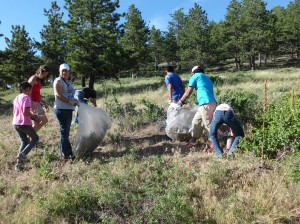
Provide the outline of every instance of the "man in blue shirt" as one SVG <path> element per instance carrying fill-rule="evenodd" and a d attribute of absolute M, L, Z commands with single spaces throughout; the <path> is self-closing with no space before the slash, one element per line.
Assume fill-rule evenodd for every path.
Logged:
<path fill-rule="evenodd" d="M 197 99 L 199 107 L 192 121 L 192 139 L 187 143 L 191 146 L 196 146 L 196 140 L 201 137 L 204 131 L 206 130 L 207 134 L 209 133 L 211 121 L 213 116 L 214 111 L 216 107 L 216 100 L 214 95 L 213 84 L 211 80 L 208 76 L 204 74 L 204 66 L 195 66 L 191 69 L 193 74 L 189 81 L 189 86 L 187 90 L 186 90 L 184 94 L 178 102 L 178 105 L 182 106 L 183 102 L 191 95 L 194 89 L 197 91 Z M 208 144 L 207 147 L 211 147 Z"/>
<path fill-rule="evenodd" d="M 165 71 L 166 75 L 165 78 L 165 82 L 167 86 L 168 90 L 168 93 L 169 101 L 177 103 L 179 99 L 183 96 L 185 89 L 185 87 L 180 76 L 175 73 L 174 72 L 174 67 L 172 66 L 167 66 L 166 70 Z"/>

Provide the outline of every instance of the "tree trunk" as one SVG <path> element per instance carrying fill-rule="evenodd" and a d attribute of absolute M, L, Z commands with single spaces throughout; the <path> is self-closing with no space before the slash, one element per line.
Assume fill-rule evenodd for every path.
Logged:
<path fill-rule="evenodd" d="M 81 86 L 84 87 L 86 86 L 86 80 L 84 76 L 82 76 L 81 79 Z"/>
<path fill-rule="evenodd" d="M 94 89 L 95 75 L 94 74 L 90 74 L 89 78 L 90 76 L 89 83 L 89 88 Z"/>

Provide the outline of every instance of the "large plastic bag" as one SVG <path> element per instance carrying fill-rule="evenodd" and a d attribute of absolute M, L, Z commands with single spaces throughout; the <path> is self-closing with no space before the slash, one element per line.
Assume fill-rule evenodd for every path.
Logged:
<path fill-rule="evenodd" d="M 195 114 L 197 110 L 197 106 L 191 107 L 193 108 L 181 107 L 175 103 L 171 103 L 169 107 L 168 106 L 167 114 L 166 127 L 165 129 L 167 136 L 174 140 L 185 141 L 190 139 L 191 137 L 192 125 L 192 121 Z"/>
<path fill-rule="evenodd" d="M 75 147 L 74 152 L 77 158 L 85 157 L 91 154 L 98 146 L 104 138 L 107 131 L 111 126 L 111 120 L 108 114 L 103 110 L 99 108 L 90 106 L 89 104 L 79 103 L 78 112 L 78 129 L 76 134 Z"/>

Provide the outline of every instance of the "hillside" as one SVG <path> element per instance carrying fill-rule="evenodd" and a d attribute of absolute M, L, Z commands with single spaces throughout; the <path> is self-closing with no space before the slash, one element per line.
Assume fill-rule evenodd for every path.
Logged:
<path fill-rule="evenodd" d="M 98 84 L 94 87 L 100 97 L 96 103 L 110 114 L 113 124 L 102 143 L 88 159 L 65 163 L 59 159 L 59 129 L 52 110 L 47 114 L 49 121 L 47 125 L 39 131 L 40 142 L 29 154 L 30 161 L 23 173 L 14 170 L 19 141 L 11 123 L 11 102 L 17 94 L 16 90 L 0 92 L 1 101 L 0 150 L 0 223 L 300 223 L 300 181 L 299 174 L 300 152 L 278 148 L 278 155 L 274 158 L 261 159 L 253 148 L 244 149 L 247 142 L 242 145 L 237 154 L 232 160 L 218 159 L 212 154 L 208 154 L 202 151 L 204 142 L 200 141 L 196 148 L 187 149 L 184 142 L 171 141 L 165 134 L 164 129 L 167 104 L 167 93 L 163 81 L 163 76 L 149 78 L 121 78 L 121 85 L 113 80 L 107 81 L 105 86 Z M 211 73 L 215 81 L 215 90 L 219 99 L 236 99 L 236 104 L 243 104 L 238 114 L 250 139 L 255 122 L 254 116 L 261 114 L 264 97 L 264 81 L 267 80 L 268 105 L 283 102 L 282 97 L 289 95 L 292 88 L 299 94 L 300 68 L 283 68 L 258 71 Z M 43 94 L 49 103 L 53 101 L 53 90 L 50 86 L 43 89 Z M 72 125 L 71 138 L 73 144 L 77 127 Z M 190 75 L 182 74 L 183 79 L 186 83 Z M 295 111 L 300 109 L 296 103 Z"/>

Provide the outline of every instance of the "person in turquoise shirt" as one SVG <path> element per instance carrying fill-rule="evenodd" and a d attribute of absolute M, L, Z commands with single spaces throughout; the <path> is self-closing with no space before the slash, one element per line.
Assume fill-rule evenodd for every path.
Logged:
<path fill-rule="evenodd" d="M 196 140 L 202 136 L 205 130 L 208 136 L 210 128 L 211 121 L 213 117 L 213 114 L 217 104 L 214 94 L 213 84 L 211 80 L 204 72 L 204 66 L 194 66 L 192 69 L 192 75 L 189 81 L 189 86 L 187 90 L 186 90 L 184 94 L 178 102 L 181 107 L 184 102 L 192 93 L 194 89 L 197 91 L 197 99 L 199 107 L 192 121 L 192 129 L 191 133 L 192 137 L 187 145 L 194 146 L 196 145 Z M 211 147 L 211 144 L 207 144 L 207 147 Z"/>

